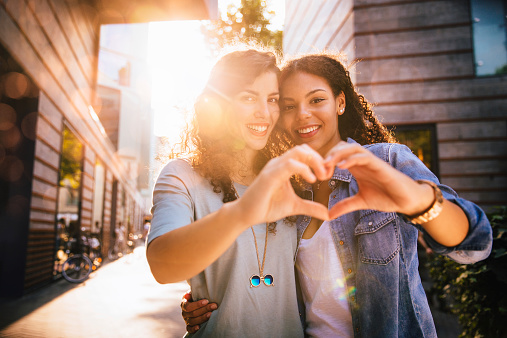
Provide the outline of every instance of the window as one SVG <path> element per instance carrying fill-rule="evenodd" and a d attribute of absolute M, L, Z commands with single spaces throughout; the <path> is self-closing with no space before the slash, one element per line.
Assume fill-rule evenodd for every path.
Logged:
<path fill-rule="evenodd" d="M 396 137 L 401 144 L 407 145 L 418 158 L 437 176 L 439 176 L 437 143 L 436 136 L 436 130 L 435 125 L 412 125 L 394 126 L 394 132 Z"/>
<path fill-rule="evenodd" d="M 476 76 L 507 74 L 507 41 L 506 20 L 507 0 L 470 0 L 472 24 L 475 66 Z"/>
<path fill-rule="evenodd" d="M 61 266 L 67 257 L 67 253 L 79 251 L 80 236 L 80 224 L 81 190 L 84 148 L 83 145 L 73 132 L 65 125 L 63 131 L 62 149 L 60 162 L 57 213 L 56 236 L 56 247 L 55 268 L 53 273 L 56 277 L 61 271 Z"/>

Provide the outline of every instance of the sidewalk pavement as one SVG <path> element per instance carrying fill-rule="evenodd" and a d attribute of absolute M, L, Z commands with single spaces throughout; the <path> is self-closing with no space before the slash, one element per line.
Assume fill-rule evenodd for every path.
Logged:
<path fill-rule="evenodd" d="M 0 301 L 0 337 L 70 337 L 74 338 L 85 337 L 148 337 L 153 338 L 182 337 L 185 332 L 185 325 L 181 317 L 180 303 L 182 295 L 189 289 L 185 282 L 163 285 L 158 284 L 152 276 L 146 261 L 144 246 L 139 246 L 132 254 L 102 266 L 86 281 L 80 284 L 72 284 L 63 279 L 48 286 L 17 299 L 8 301 Z"/>

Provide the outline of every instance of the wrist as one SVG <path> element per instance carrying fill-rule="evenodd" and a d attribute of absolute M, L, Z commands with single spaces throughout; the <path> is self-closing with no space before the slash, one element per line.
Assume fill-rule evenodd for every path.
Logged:
<path fill-rule="evenodd" d="M 431 221 L 437 217 L 441 212 L 443 208 L 443 203 L 444 199 L 440 190 L 436 184 L 430 181 L 424 180 L 416 180 L 419 185 L 427 187 L 425 189 L 426 191 L 431 190 L 431 201 L 432 202 L 428 203 L 428 193 L 422 194 L 424 201 L 420 204 L 427 207 L 415 212 L 405 213 L 405 218 L 409 221 L 416 224 L 423 224 Z"/>
<path fill-rule="evenodd" d="M 241 203 L 239 198 L 235 200 L 227 203 L 226 202 L 220 210 L 222 215 L 227 222 L 231 224 L 234 224 L 234 228 L 238 229 L 242 231 L 246 229 L 251 225 L 245 216 L 246 212 L 243 213 Z"/>

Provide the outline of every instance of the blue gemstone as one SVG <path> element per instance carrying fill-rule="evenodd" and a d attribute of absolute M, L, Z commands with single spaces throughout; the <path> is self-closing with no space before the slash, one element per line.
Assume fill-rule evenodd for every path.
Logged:
<path fill-rule="evenodd" d="M 265 276 L 264 277 L 264 281 L 265 285 L 269 286 L 272 285 L 273 281 L 273 277 L 271 275 L 267 275 Z"/>
<path fill-rule="evenodd" d="M 260 282 L 261 280 L 259 276 L 252 276 L 250 280 L 251 280 L 251 285 L 255 287 L 260 285 Z"/>

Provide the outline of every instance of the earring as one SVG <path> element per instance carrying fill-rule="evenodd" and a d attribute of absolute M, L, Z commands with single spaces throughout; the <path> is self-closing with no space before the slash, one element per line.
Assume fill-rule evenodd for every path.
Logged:
<path fill-rule="evenodd" d="M 343 108 L 341 108 L 340 111 L 340 113 L 343 113 L 345 109 Z"/>

